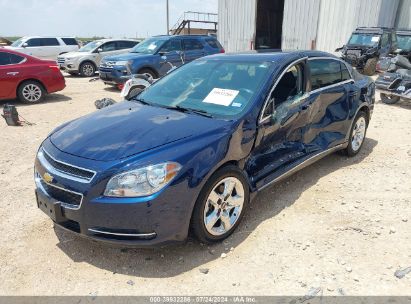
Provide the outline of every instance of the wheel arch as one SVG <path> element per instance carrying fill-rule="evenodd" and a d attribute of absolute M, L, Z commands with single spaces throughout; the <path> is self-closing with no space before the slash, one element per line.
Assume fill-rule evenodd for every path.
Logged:
<path fill-rule="evenodd" d="M 158 72 L 155 68 L 151 66 L 145 65 L 146 66 L 142 66 L 137 69 L 137 73 L 139 73 L 141 70 L 146 69 L 152 71 L 153 73 L 156 77 L 157 78 L 159 77 L 159 73 Z"/>
<path fill-rule="evenodd" d="M 98 68 L 96 64 L 96 63 L 89 59 L 84 59 L 84 60 L 80 62 L 78 68 L 79 66 L 79 72 L 81 68 L 81 64 L 82 65 L 86 63 L 91 63 L 94 67 L 96 72 L 97 70 L 98 72 Z"/>
<path fill-rule="evenodd" d="M 28 81 L 31 81 L 36 82 L 40 85 L 41 85 L 45 92 L 48 94 L 48 90 L 46 85 L 40 80 L 36 78 L 28 78 L 23 80 L 22 80 L 17 84 L 15 93 L 17 97 L 18 96 L 18 92 L 22 84 Z"/>

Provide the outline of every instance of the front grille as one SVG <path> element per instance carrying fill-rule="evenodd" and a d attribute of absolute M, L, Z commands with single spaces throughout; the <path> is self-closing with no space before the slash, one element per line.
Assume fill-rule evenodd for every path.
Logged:
<path fill-rule="evenodd" d="M 43 152 L 44 157 L 49 164 L 57 170 L 72 176 L 77 177 L 88 180 L 89 181 L 93 178 L 95 173 L 92 171 L 76 167 L 57 161 L 54 159 L 43 150 L 44 154 Z"/>
<path fill-rule="evenodd" d="M 58 188 L 45 182 L 45 181 L 41 179 L 40 181 L 41 185 L 46 193 L 51 197 L 56 200 L 64 204 L 76 207 L 79 207 L 81 203 L 82 199 L 82 195 L 74 193 L 70 191 L 62 189 L 63 188 Z"/>
<path fill-rule="evenodd" d="M 105 72 L 106 72 L 110 73 L 113 69 L 112 67 L 100 66 L 99 69 L 100 71 Z"/>
<path fill-rule="evenodd" d="M 60 64 L 64 64 L 65 62 L 65 58 L 63 58 L 59 57 L 58 59 L 57 57 L 57 62 Z"/>

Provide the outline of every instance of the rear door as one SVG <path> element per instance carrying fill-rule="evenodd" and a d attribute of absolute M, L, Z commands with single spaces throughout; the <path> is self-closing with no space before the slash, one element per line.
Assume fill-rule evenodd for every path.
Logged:
<path fill-rule="evenodd" d="M 206 56 L 204 47 L 202 43 L 199 39 L 192 38 L 188 38 L 183 40 L 184 54 L 185 63 L 187 63 L 201 57 Z"/>
<path fill-rule="evenodd" d="M 354 98 L 360 93 L 356 91 L 352 77 L 344 62 L 337 59 L 329 58 L 310 58 L 309 61 L 311 87 L 310 98 L 312 100 L 310 116 L 310 127 L 308 132 L 306 132 L 304 140 L 307 142 L 307 148 L 312 152 L 321 152 L 336 146 L 345 142 L 346 133 L 348 132 L 349 124 L 350 98 Z"/>
<path fill-rule="evenodd" d="M 250 174 L 253 181 L 258 188 L 264 187 L 305 159 L 309 152 L 306 148 L 305 134 L 309 127 L 310 121 L 310 106 L 311 100 L 307 93 L 307 80 L 305 58 L 295 62 L 284 70 L 276 82 L 264 108 L 260 119 L 255 147 L 253 150 L 247 170 Z"/>
<path fill-rule="evenodd" d="M 20 80 L 24 75 L 24 69 L 21 68 L 21 64 L 23 64 L 26 59 L 24 57 L 6 52 L 0 52 L 0 98 L 4 99 L 7 98 L 15 98 L 16 87 Z"/>
<path fill-rule="evenodd" d="M 47 59 L 56 60 L 58 55 L 63 52 L 61 45 L 57 38 L 41 38 L 42 51 L 41 58 Z"/>

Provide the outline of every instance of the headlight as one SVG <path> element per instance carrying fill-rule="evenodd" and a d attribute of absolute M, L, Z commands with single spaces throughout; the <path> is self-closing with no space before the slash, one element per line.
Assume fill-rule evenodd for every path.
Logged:
<path fill-rule="evenodd" d="M 129 61 L 117 61 L 112 65 L 119 66 L 125 66 L 130 63 L 129 62 Z"/>
<path fill-rule="evenodd" d="M 153 165 L 138 169 L 129 171 L 116 175 L 109 180 L 104 193 L 105 196 L 118 197 L 134 197 L 147 196 L 155 193 L 159 191 L 169 184 L 177 174 L 181 168 L 180 164 L 173 162 L 160 163 L 162 164 Z"/>

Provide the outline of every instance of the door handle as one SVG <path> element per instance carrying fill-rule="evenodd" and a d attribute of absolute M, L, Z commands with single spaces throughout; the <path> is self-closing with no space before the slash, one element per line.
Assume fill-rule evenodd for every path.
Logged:
<path fill-rule="evenodd" d="M 10 72 L 6 73 L 6 75 L 10 75 L 14 76 L 20 73 L 18 72 Z"/>
<path fill-rule="evenodd" d="M 304 110 L 304 111 L 309 109 L 311 106 L 311 104 L 307 104 L 302 106 L 302 110 Z"/>

